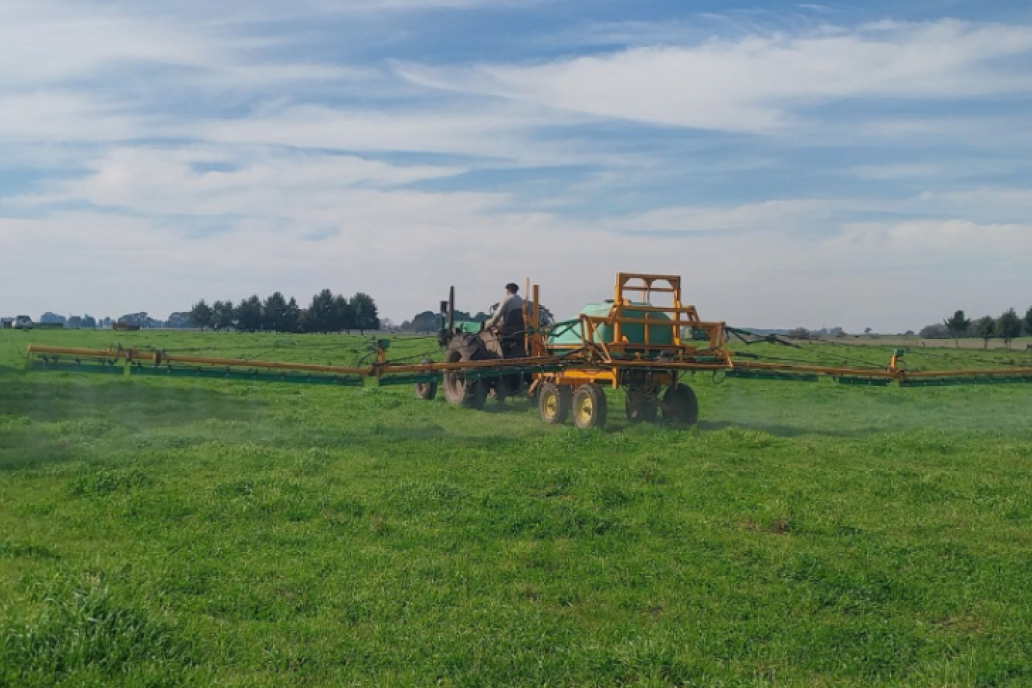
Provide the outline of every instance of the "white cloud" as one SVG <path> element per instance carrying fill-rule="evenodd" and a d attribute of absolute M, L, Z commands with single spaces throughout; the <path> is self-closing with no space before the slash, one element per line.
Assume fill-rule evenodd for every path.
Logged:
<path fill-rule="evenodd" d="M 138 117 L 113 104 L 107 104 L 80 94 L 65 92 L 39 92 L 13 95 L 0 95 L 0 141 L 25 142 L 42 140 L 82 142 L 130 138 L 142 132 L 141 123 Z"/>
<path fill-rule="evenodd" d="M 238 13 L 228 22 L 209 6 L 190 15 L 173 5 L 107 4 L 58 0 L 7 0 L 0 8 L 0 85 L 7 91 L 38 91 L 51 84 L 66 88 L 69 82 L 99 80 L 107 91 L 124 78 L 139 80 L 139 69 L 146 73 L 146 86 L 167 82 L 173 88 L 217 86 L 225 91 L 324 81 L 367 80 L 378 76 L 378 70 L 345 65 L 285 61 L 270 55 L 271 50 L 290 43 L 283 37 L 269 38 L 249 36 L 236 26 L 244 20 Z M 164 77 L 159 69 L 173 70 Z"/>
<path fill-rule="evenodd" d="M 39 86 L 43 82 L 79 77 L 105 66 L 126 61 L 197 67 L 215 62 L 220 53 L 204 32 L 191 32 L 153 20 L 149 21 L 104 9 L 92 3 L 73 3 L 50 0 L 6 0 L 0 8 L 0 69 L 0 81 L 8 88 L 17 85 Z"/>
<path fill-rule="evenodd" d="M 221 144 L 271 145 L 355 151 L 387 151 L 443 154 L 489 158 L 539 165 L 602 162 L 627 164 L 633 156 L 608 154 L 585 144 L 567 142 L 543 143 L 531 134 L 537 128 L 575 124 L 583 121 L 582 117 L 553 114 L 538 106 L 467 104 L 462 107 L 407 109 L 396 111 L 359 110 L 313 105 L 273 105 L 250 116 L 228 120 L 205 120 L 184 125 L 167 127 L 162 131 L 171 136 L 183 136 Z"/>
<path fill-rule="evenodd" d="M 598 116 L 696 128 L 766 133 L 794 123 L 796 106 L 833 99 L 871 96 L 907 99 L 965 97 L 1028 91 L 1032 82 L 1026 71 L 1004 69 L 995 61 L 1032 52 L 1032 28 L 1021 26 L 976 26 L 954 21 L 869 27 L 846 33 L 810 36 L 750 36 L 731 40 L 715 38 L 694 47 L 636 48 L 606 55 L 581 57 L 537 65 L 490 65 L 458 69 L 438 69 L 409 64 L 399 70 L 407 79 L 425 86 L 510 98 Z"/>
<path fill-rule="evenodd" d="M 345 202 L 343 193 L 357 185 L 388 187 L 451 176 L 463 172 L 464 168 L 421 165 L 400 166 L 354 157 L 259 149 L 237 149 L 197 146 L 186 148 L 115 148 L 91 163 L 92 173 L 82 178 L 50 185 L 50 192 L 13 199 L 9 202 L 21 206 L 44 206 L 49 203 L 75 202 L 126 209 L 142 215 L 248 216 L 297 220 L 317 218 Z"/>
<path fill-rule="evenodd" d="M 1032 224 L 986 224 L 964 219 L 919 219 L 907 221 L 862 223 L 848 224 L 840 236 L 829 242 L 829 246 L 855 253 L 862 252 L 873 254 L 900 252 L 923 263 L 947 258 L 952 260 L 984 256 L 997 256 L 1002 264 L 1008 261 L 1024 261 L 1025 257 L 1032 254 Z"/>
<path fill-rule="evenodd" d="M 725 208 L 692 206 L 659 209 L 638 214 L 628 218 L 621 218 L 610 223 L 623 228 L 627 231 L 656 232 L 754 231 L 794 231 L 828 217 L 836 210 L 842 211 L 842 203 L 837 201 L 817 200 L 774 200 Z"/>
<path fill-rule="evenodd" d="M 1026 222 L 1032 219 L 1032 189 L 1024 188 L 999 188 L 986 187 L 961 191 L 943 192 L 924 192 L 916 200 L 922 208 L 935 209 L 941 213 L 973 216 L 981 218 L 994 218 L 1001 224 Z"/>

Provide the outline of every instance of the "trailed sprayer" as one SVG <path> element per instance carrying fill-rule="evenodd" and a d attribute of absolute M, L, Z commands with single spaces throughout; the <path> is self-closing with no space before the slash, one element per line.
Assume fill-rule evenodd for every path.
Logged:
<path fill-rule="evenodd" d="M 578 428 L 601 428 L 607 423 L 609 398 L 604 389 L 623 391 L 625 414 L 631 422 L 649 422 L 661 416 L 675 424 L 695 424 L 699 416 L 698 398 L 686 380 L 689 374 L 704 372 L 716 377 L 803 382 L 829 377 L 842 384 L 885 386 L 896 382 L 905 387 L 1032 382 L 1032 367 L 913 371 L 905 370 L 902 350 L 897 350 L 884 367 L 803 365 L 788 361 L 765 361 L 734 352 L 729 343 L 732 336 L 750 342 L 762 340 L 718 321 L 702 321 L 695 306 L 682 302 L 681 278 L 670 275 L 619 273 L 611 299 L 585 306 L 575 318 L 555 322 L 541 305 L 539 285 L 531 286 L 531 298 L 496 329 L 485 329 L 481 323 L 456 321 L 454 288 L 440 307 L 438 341 L 442 349 L 441 360 L 426 359 L 414 364 L 389 360 L 390 340 L 375 339 L 375 361 L 365 366 L 333 366 L 183 355 L 165 351 L 141 351 L 135 348 L 83 349 L 29 345 L 27 362 L 33 369 L 358 386 L 366 384 L 414 385 L 416 397 L 432 401 L 442 389 L 448 403 L 479 409 L 491 399 L 527 398 L 536 404 L 541 421 L 554 425 L 572 420 Z"/>

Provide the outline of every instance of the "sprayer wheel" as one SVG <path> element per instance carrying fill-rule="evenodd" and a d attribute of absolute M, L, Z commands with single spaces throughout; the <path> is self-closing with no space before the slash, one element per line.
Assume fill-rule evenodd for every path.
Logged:
<path fill-rule="evenodd" d="M 697 424 L 699 413 L 698 399 L 689 385 L 677 384 L 668 388 L 663 398 L 664 418 L 672 423 L 691 426 Z"/>
<path fill-rule="evenodd" d="M 434 381 L 430 382 L 416 383 L 414 387 L 414 392 L 417 399 L 429 401 L 435 399 L 438 389 L 438 383 Z M 433 362 L 429 359 L 422 359 L 420 364 L 429 364 Z"/>
<path fill-rule="evenodd" d="M 654 422 L 658 414 L 658 406 L 643 395 L 632 393 L 627 393 L 625 400 L 625 409 L 627 418 L 630 423 Z"/>
<path fill-rule="evenodd" d="M 604 392 L 600 386 L 594 383 L 579 385 L 573 395 L 572 404 L 573 417 L 575 426 L 581 429 L 596 428 L 602 429 L 605 425 L 607 418 L 607 400 Z"/>
<path fill-rule="evenodd" d="M 558 425 L 565 423 L 571 408 L 571 393 L 569 387 L 551 382 L 547 382 L 542 385 L 537 393 L 539 413 L 542 423 Z"/>

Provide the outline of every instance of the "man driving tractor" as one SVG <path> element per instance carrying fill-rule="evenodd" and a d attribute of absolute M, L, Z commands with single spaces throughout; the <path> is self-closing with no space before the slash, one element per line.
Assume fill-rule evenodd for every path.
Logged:
<path fill-rule="evenodd" d="M 525 329 L 524 314 L 524 301 L 518 294 L 518 285 L 510 283 L 505 286 L 506 292 L 505 298 L 500 302 L 492 315 L 483 325 L 484 331 L 494 331 L 498 335 L 504 358 L 510 358 L 522 357 L 525 353 L 523 349 L 523 339 L 522 335 Z"/>

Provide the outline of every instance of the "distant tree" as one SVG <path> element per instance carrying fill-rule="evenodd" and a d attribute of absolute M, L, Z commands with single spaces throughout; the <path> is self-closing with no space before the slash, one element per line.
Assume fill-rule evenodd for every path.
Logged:
<path fill-rule="evenodd" d="M 277 291 L 267 298 L 262 306 L 262 328 L 267 331 L 280 332 L 289 331 L 285 329 L 286 319 L 287 301 L 281 292 Z"/>
<path fill-rule="evenodd" d="M 1022 329 L 1022 320 L 1012 307 L 1002 314 L 997 320 L 995 326 L 995 331 L 997 335 L 1004 340 L 1005 345 L 1009 348 L 1013 339 L 1020 337 Z"/>
<path fill-rule="evenodd" d="M 396 330 L 397 328 L 395 324 L 391 319 L 387 318 L 381 318 L 381 327 L 384 331 L 388 331 L 388 332 Z"/>
<path fill-rule="evenodd" d="M 82 328 L 94 329 L 97 327 L 97 323 L 96 319 L 91 316 L 87 314 L 83 316 L 82 323 Z"/>
<path fill-rule="evenodd" d="M 424 311 L 414 316 L 411 320 L 402 324 L 402 329 L 407 331 L 424 332 L 430 332 L 438 330 L 439 324 L 438 315 L 431 311 Z"/>
<path fill-rule="evenodd" d="M 67 321 L 65 317 L 48 311 L 41 316 L 39 320 L 40 323 L 55 324 L 63 324 Z"/>
<path fill-rule="evenodd" d="M 65 323 L 65 328 L 76 329 L 80 329 L 82 326 L 82 318 L 78 315 L 69 317 Z"/>
<path fill-rule="evenodd" d="M 354 326 L 354 314 L 347 298 L 342 295 L 335 295 L 333 301 L 330 330 L 336 332 L 347 331 L 350 335 L 350 331 Z"/>
<path fill-rule="evenodd" d="M 786 335 L 790 338 L 799 339 L 809 339 L 810 333 L 808 329 L 804 327 L 800 327 L 789 330 Z"/>
<path fill-rule="evenodd" d="M 957 339 L 967 335 L 970 331 L 972 323 L 963 310 L 957 310 L 951 317 L 944 320 L 943 324 L 950 335 Z"/>
<path fill-rule="evenodd" d="M 215 301 L 212 305 L 212 328 L 218 331 L 229 329 L 235 326 L 235 309 L 232 302 L 228 301 Z"/>
<path fill-rule="evenodd" d="M 172 312 L 166 321 L 166 327 L 180 329 L 189 328 L 192 324 L 190 312 Z"/>
<path fill-rule="evenodd" d="M 871 327 L 866 327 L 864 330 L 865 335 L 871 336 L 869 335 L 871 335 L 873 331 Z"/>
<path fill-rule="evenodd" d="M 144 328 L 154 327 L 158 322 L 149 317 L 148 312 L 138 312 L 136 313 L 126 314 L 120 317 L 117 322 L 124 323 L 130 325 L 135 325 Z"/>
<path fill-rule="evenodd" d="M 1027 311 L 1023 320 L 1025 332 L 1030 335 L 1032 335 L 1032 306 Z"/>
<path fill-rule="evenodd" d="M 990 316 L 985 316 L 976 321 L 974 327 L 974 332 L 976 336 L 983 339 L 984 343 L 984 349 L 987 349 L 989 340 L 994 337 L 996 321 Z"/>
<path fill-rule="evenodd" d="M 281 324 L 283 332 L 297 333 L 301 331 L 301 310 L 295 299 L 291 297 L 288 302 L 283 313 L 283 319 Z"/>
<path fill-rule="evenodd" d="M 367 330 L 378 330 L 381 324 L 378 314 L 378 309 L 372 297 L 364 293 L 359 292 L 352 297 L 349 304 L 353 321 L 353 327 L 363 333 Z"/>
<path fill-rule="evenodd" d="M 202 299 L 193 305 L 190 312 L 189 318 L 192 325 L 203 330 L 213 327 L 213 321 L 214 315 L 213 308 L 206 303 L 204 299 Z"/>
<path fill-rule="evenodd" d="M 324 289 L 314 296 L 311 303 L 304 313 L 303 321 L 305 332 L 317 332 L 326 333 L 330 331 L 334 323 L 334 297 L 330 289 Z"/>
<path fill-rule="evenodd" d="M 944 339 L 949 337 L 950 333 L 946 325 L 942 323 L 936 323 L 922 328 L 919 333 L 919 336 L 924 339 Z"/>
<path fill-rule="evenodd" d="M 254 332 L 261 329 L 263 320 L 262 303 L 257 294 L 242 300 L 235 309 L 235 316 L 238 329 L 249 332 Z"/>
<path fill-rule="evenodd" d="M 111 325 L 112 325 L 112 321 L 110 317 L 105 316 L 105 317 L 101 319 L 99 323 L 100 327 L 106 329 L 110 329 Z"/>

